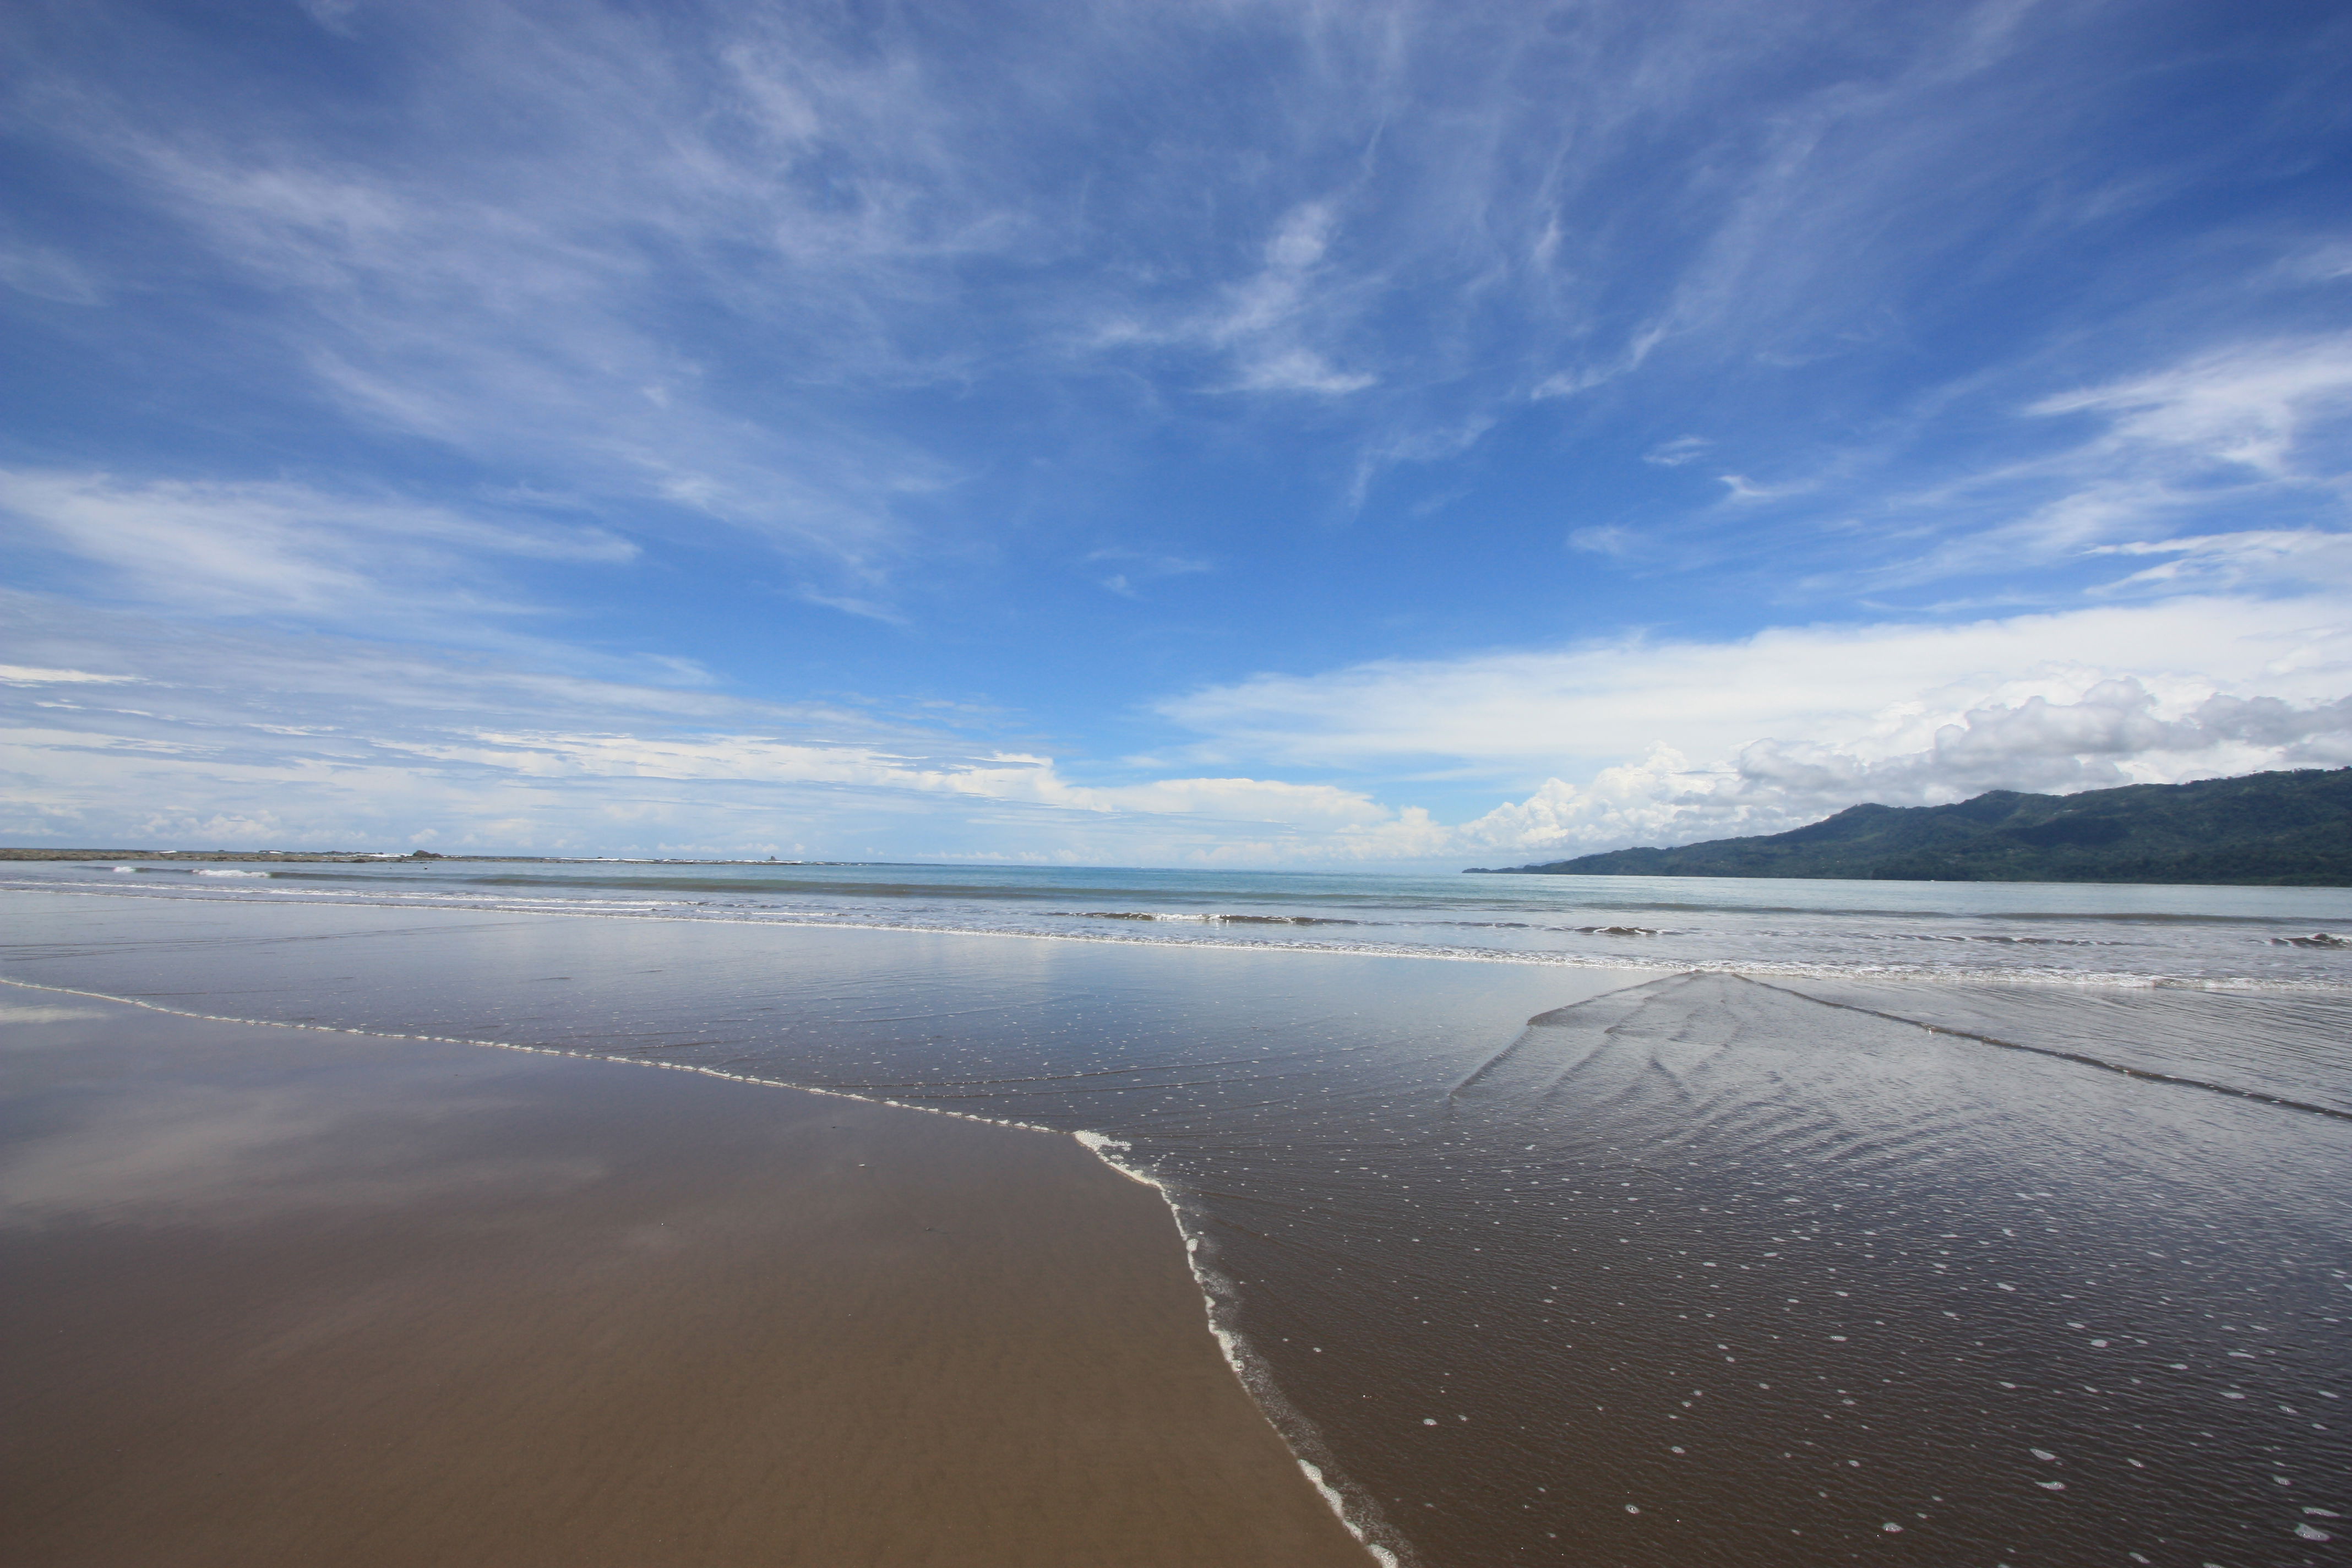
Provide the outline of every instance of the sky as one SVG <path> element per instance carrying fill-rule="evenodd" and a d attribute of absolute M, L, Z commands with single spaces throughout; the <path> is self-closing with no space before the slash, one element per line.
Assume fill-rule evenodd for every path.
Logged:
<path fill-rule="evenodd" d="M 2296 1 L 2002 0 L 1976 5 L 1622 0 L 508 4 L 506 0 L 17 0 L 0 20 L 0 321 L 11 373 L 0 380 L 0 835 L 7 843 L 1340 868 L 1496 865 L 1787 828 L 1846 807 L 2352 764 L 2352 10 Z"/>

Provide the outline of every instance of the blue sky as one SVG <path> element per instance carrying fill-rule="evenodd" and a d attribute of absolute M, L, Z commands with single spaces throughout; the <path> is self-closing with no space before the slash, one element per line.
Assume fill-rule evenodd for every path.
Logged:
<path fill-rule="evenodd" d="M 1284 866 L 1486 863 L 1788 827 L 1866 798 L 1903 804 L 2352 762 L 2352 13 L 2313 4 L 1500 4 L 561 5 L 32 2 L 9 10 L 0 272 L 10 363 L 0 448 L 9 612 L 0 661 L 9 840 Z"/>

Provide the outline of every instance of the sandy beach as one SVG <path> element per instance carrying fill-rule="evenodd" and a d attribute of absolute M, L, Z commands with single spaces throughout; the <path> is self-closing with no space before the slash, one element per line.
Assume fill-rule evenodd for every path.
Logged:
<path fill-rule="evenodd" d="M 1366 1562 L 1220 1357 L 1161 1198 L 1105 1167 L 1068 1137 L 641 1067 L 362 1035 L 194 1021 L 116 1004 L 11 986 L 0 1001 L 0 1351 L 11 1399 L 0 1452 L 0 1556 L 24 1564 L 1355 1564 Z"/>

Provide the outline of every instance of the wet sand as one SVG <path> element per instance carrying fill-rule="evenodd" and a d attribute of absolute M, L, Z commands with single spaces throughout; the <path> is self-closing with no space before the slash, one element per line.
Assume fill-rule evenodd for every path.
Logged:
<path fill-rule="evenodd" d="M 22 1564 L 1362 1564 L 1370 1561 L 1312 1490 L 1215 1349 L 1172 1222 L 1158 1194 L 1108 1170 L 1066 1137 L 638 1067 L 382 1037 L 193 1021 L 109 1003 L 10 988 L 0 995 L 0 1559 Z"/>

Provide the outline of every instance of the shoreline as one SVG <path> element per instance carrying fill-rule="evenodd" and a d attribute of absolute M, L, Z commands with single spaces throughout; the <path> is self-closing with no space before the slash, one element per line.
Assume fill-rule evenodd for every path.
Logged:
<path fill-rule="evenodd" d="M 200 1013 L 132 997 L 0 976 L 0 987 L 106 1003 L 203 1024 L 314 1032 L 373 1039 L 503 1051 L 625 1067 L 683 1072 L 728 1082 L 939 1117 L 1023 1132 L 1073 1140 L 1109 1173 L 1150 1190 L 1165 1207 L 1182 1244 L 1186 1268 L 1199 1293 L 1205 1326 L 1226 1365 L 1334 1517 L 1382 1568 L 1399 1568 L 1409 1550 L 1364 1496 L 1340 1476 L 1318 1433 L 1283 1396 L 1268 1364 L 1221 1321 L 1230 1310 L 1231 1288 L 1201 1262 L 1201 1244 L 1174 1190 L 1154 1175 L 1120 1159 L 1131 1144 L 1107 1134 L 1086 1130 L 1068 1131 L 1027 1121 L 722 1070 L 704 1066 L 462 1037 L 447 1037 Z M 7 991 L 0 989 L 0 1026 L 5 1026 Z"/>
<path fill-rule="evenodd" d="M 376 865 L 487 864 L 730 866 L 792 868 L 861 868 L 929 865 L 921 862 L 898 862 L 761 859 L 757 860 L 619 857 L 570 857 L 521 855 L 472 855 L 419 851 L 404 853 L 337 850 L 177 850 L 58 848 L 0 847 L 0 862 L 48 863 L 81 863 L 117 860 L 149 862 L 350 864 Z"/>
<path fill-rule="evenodd" d="M 1018 931 L 787 914 L 762 918 L 562 907 L 551 900 L 523 908 L 492 902 L 418 904 L 383 897 L 349 896 L 310 907 L 560 917 L 576 920 L 820 931 L 866 931 L 1131 948 L 1312 954 L 1345 958 L 1391 958 L 1590 973 L 1627 969 L 1659 975 L 1685 973 L 1779 976 L 1803 979 L 1859 979 L 1964 986 L 2068 987 L 2083 990 L 2179 990 L 2226 994 L 2274 994 L 2335 997 L 2352 994 L 2352 980 L 2287 975 L 2202 976 L 2053 969 L 1963 970 L 1880 964 L 1831 964 L 1778 960 L 1664 959 L 1634 953 L 1597 955 L 1464 947 L 1448 949 L 1375 944 L 1347 946 L 1307 939 L 1273 942 L 1193 938 L 1157 938 L 1119 931 Z M 59 887 L 18 883 L 0 887 L 0 893 L 21 892 L 61 897 L 142 898 L 163 902 L 218 902 L 255 908 L 248 900 L 188 895 L 142 888 Z"/>
<path fill-rule="evenodd" d="M 992 1247 L 966 1254 L 946 1274 L 916 1272 L 931 1291 L 885 1304 L 871 1288 L 855 1291 L 850 1319 L 895 1312 L 900 1321 L 857 1331 L 855 1343 L 836 1340 L 798 1360 L 766 1345 L 769 1361 L 779 1361 L 804 1384 L 809 1376 L 841 1381 L 830 1363 L 845 1355 L 865 1358 L 860 1375 L 896 1388 L 896 1412 L 847 1418 L 836 1408 L 830 1413 L 863 1431 L 867 1461 L 835 1463 L 790 1433 L 767 1432 L 763 1440 L 824 1472 L 832 1489 L 886 1493 L 897 1483 L 877 1473 L 878 1455 L 928 1456 L 934 1482 L 943 1467 L 966 1485 L 941 1495 L 933 1484 L 920 1490 L 920 1506 L 877 1498 L 871 1509 L 829 1509 L 820 1531 L 824 1540 L 803 1553 L 808 1521 L 797 1515 L 766 1521 L 788 1532 L 745 1556 L 718 1552 L 710 1542 L 687 1554 L 694 1561 L 1363 1563 L 1367 1548 L 1353 1539 L 1253 1400 L 1202 1317 L 1180 1226 L 1157 1184 L 1133 1178 L 1087 1141 L 952 1110 L 893 1104 L 841 1091 L 812 1090 L 690 1065 L 597 1058 L 555 1048 L 391 1034 L 325 1026 L 218 1019 L 102 994 L 14 981 L 0 994 L 0 1021 L 13 1024 L 10 1058 L 32 1076 L 55 1080 L 67 1058 L 113 1057 L 116 1081 L 100 1094 L 151 1102 L 174 1082 L 187 1089 L 190 1052 L 204 1057 L 211 1090 L 223 1073 L 265 1100 L 318 1079 L 321 1056 L 331 1058 L 332 1072 L 366 1079 L 378 1095 L 407 1096 L 420 1126 L 484 1110 L 468 1089 L 495 1086 L 493 1099 L 519 1100 L 530 1109 L 490 1108 L 491 1120 L 562 1122 L 566 1115 L 593 1122 L 604 1161 L 635 1163 L 638 1189 L 650 1184 L 741 1235 L 782 1226 L 803 1244 L 818 1241 L 831 1267 L 854 1277 L 878 1247 L 903 1251 L 910 1237 L 950 1233 L 955 1226 L 980 1226 L 992 1232 Z M 381 1505 L 382 1478 L 370 1479 L 362 1466 L 312 1477 L 313 1489 L 247 1474 L 248 1502 L 264 1492 L 276 1503 L 240 1521 L 200 1502 L 189 1466 L 210 1467 L 223 1452 L 242 1456 L 255 1440 L 276 1446 L 277 1464 L 305 1465 L 299 1447 L 287 1450 L 284 1433 L 251 1408 L 226 1418 L 246 1423 L 246 1444 L 184 1443 L 177 1458 L 153 1455 L 145 1491 L 119 1476 L 100 1490 L 113 1500 L 83 1516 L 78 1527 L 104 1536 L 109 1527 L 93 1514 L 121 1512 L 125 1487 L 180 1521 L 169 1528 L 226 1532 L 237 1561 L 297 1561 L 292 1546 L 274 1557 L 250 1532 L 266 1525 L 282 1536 L 297 1514 L 310 1521 L 296 1532 L 318 1550 L 340 1487 L 343 1504 L 373 1498 Z M 257 1175 L 215 1193 L 211 1215 L 167 1212 L 178 1201 L 152 1194 L 110 1206 L 104 1197 L 106 1159 L 79 1161 L 83 1172 L 100 1171 L 94 1189 L 89 1180 L 74 1218 L 75 1200 L 34 1186 L 29 1232 L 24 1158 L 12 1160 L 1 1195 L 10 1222 L 0 1226 L 0 1247 L 39 1249 L 41 1239 L 74 1235 L 135 1238 L 129 1249 L 152 1266 L 194 1232 L 209 1231 L 218 1245 L 252 1251 L 251 1237 L 273 1223 L 226 1213 L 247 1198 L 266 1206 L 269 1194 L 284 1187 L 283 1180 Z M 441 1224 L 446 1233 L 461 1235 L 506 1211 L 505 1221 L 535 1211 L 542 1222 L 554 1215 L 556 1233 L 593 1232 L 615 1203 L 626 1208 L 632 1187 L 606 1174 L 582 1182 L 577 1173 L 556 1179 L 579 1189 L 567 1194 L 529 1191 L 477 1193 L 457 1205 L 457 1213 L 433 1195 L 429 1180 L 414 1201 L 371 1208 L 365 1199 L 343 1206 L 335 1225 L 399 1242 L 404 1226 Z M 683 1300 L 675 1281 L 667 1290 L 637 1279 L 631 1283 L 635 1304 L 619 1308 L 628 1331 L 661 1337 L 659 1324 L 672 1314 L 710 1316 L 715 1310 L 755 1351 L 775 1333 L 772 1324 L 752 1327 L 745 1310 L 761 1300 L 773 1309 L 779 1289 L 804 1327 L 828 1321 L 832 1309 L 851 1297 L 829 1297 L 805 1273 L 785 1267 L 805 1259 L 786 1250 L 755 1248 L 766 1261 L 737 1255 L 717 1260 L 741 1297 L 730 1310 L 718 1291 L 719 1303 L 690 1290 Z M 461 1331 L 448 1323 L 423 1335 L 409 1334 L 428 1357 L 500 1336 L 508 1351 L 527 1343 L 536 1373 L 510 1390 L 551 1415 L 588 1396 L 559 1370 L 551 1377 L 546 1340 L 552 1330 L 540 1314 L 553 1310 L 543 1281 L 516 1279 L 513 1268 L 485 1293 L 482 1279 L 443 1279 L 477 1310 Z M 568 1512 L 559 1532 L 569 1532 L 562 1557 L 532 1549 L 515 1555 L 522 1540 L 512 1522 L 490 1520 L 519 1506 L 510 1490 L 475 1499 L 476 1526 L 509 1543 L 497 1553 L 446 1556 L 446 1542 L 433 1548 L 443 1561 L 599 1561 L 596 1531 L 584 1531 Z M 781 1118 L 802 1131 L 822 1122 L 829 1131 L 854 1121 L 879 1158 L 845 1166 L 805 1149 L 778 1164 L 770 1125 Z M 174 1374 L 149 1366 L 143 1335 L 123 1334 L 121 1357 L 100 1355 L 57 1409 L 110 1403 L 109 1394 L 122 1360 L 145 1373 L 151 1397 Z M 683 1460 L 688 1468 L 709 1462 L 710 1447 L 722 1445 L 730 1453 L 726 1471 L 743 1474 L 740 1426 L 710 1426 L 709 1410 L 666 1415 L 685 1439 L 669 1468 Z M 962 1453 L 945 1433 L 961 1424 L 987 1429 L 1025 1411 L 1033 1441 L 1059 1443 L 1052 1464 L 1008 1454 L 1001 1432 L 983 1444 L 987 1453 Z M 365 1385 L 385 1407 L 429 1406 L 412 1379 L 383 1378 L 365 1352 L 325 1363 L 331 1384 L 336 1366 L 347 1373 L 346 1386 Z M 772 1202 L 755 1204 L 730 1190 L 748 1180 L 781 1178 L 791 1201 L 835 1220 L 824 1236 L 777 1219 Z M 644 1562 L 648 1522 L 670 1505 L 613 1478 L 628 1496 L 627 1519 L 607 1526 L 637 1542 L 625 1550 L 615 1538 L 613 1561 Z M 299 1281 L 320 1254 L 321 1237 L 304 1236 L 300 1217 L 276 1227 L 294 1239 L 288 1246 L 259 1246 L 280 1274 Z M 380 1187 L 392 1163 L 348 1151 L 315 1151 L 313 1173 L 330 1185 L 366 1165 Z M 620 1071 L 621 1066 L 668 1066 L 694 1076 L 723 1079 L 777 1090 L 782 1100 L 731 1096 L 719 1088 Z M 506 1428 L 519 1419 L 512 1409 L 475 1415 L 505 1435 L 482 1459 L 502 1475 L 501 1487 L 516 1485 L 514 1446 Z M 77 1525 L 42 1512 L 42 1483 L 26 1476 L 25 1457 L 11 1466 L 27 1493 L 10 1512 L 21 1521 L 40 1514 L 70 1536 Z M 912 1163 L 916 1175 L 859 1207 L 868 1169 Z M 147 1310 L 148 1332 L 171 1338 L 188 1307 L 184 1290 L 165 1309 L 159 1301 Z M 331 1554 L 341 1561 L 416 1561 L 418 1542 L 411 1536 L 404 1545 L 355 1553 L 341 1541 Z M 755 1375 L 759 1356 L 712 1381 L 704 1366 L 709 1404 L 745 1414 L 719 1384 Z M 940 1352 L 924 1346 L 944 1335 L 992 1364 L 975 1368 L 939 1365 Z M 512 1163 L 512 1143 L 477 1140 L 458 1163 Z M 116 1268 L 110 1296 L 101 1291 L 100 1301 L 137 1295 L 148 1269 Z M 324 1085 L 325 1103 L 366 1120 L 348 1081 Z M 590 1506 L 573 1475 L 540 1478 L 543 1503 L 549 1484 L 570 1499 L 567 1508 Z M 908 1357 L 930 1359 L 931 1375 L 945 1382 L 907 1387 L 899 1363 Z M 1017 1519 L 989 1500 L 1008 1486 L 1039 1506 Z M 212 1333 L 236 1338 L 236 1319 L 252 1308 L 220 1308 L 212 1312 Z M 440 1489 L 467 1484 L 438 1461 L 416 1461 Z M 1094 1434 L 1077 1447 L 1052 1434 L 1053 1420 L 1077 1425 Z M 940 1223 L 905 1232 L 898 1212 L 912 1205 Z M 723 1506 L 731 1517 L 759 1510 L 741 1497 L 704 1499 L 699 1507 Z M 462 1443 L 464 1432 L 436 1423 L 432 1428 L 436 1453 Z M 974 1541 L 964 1528 L 982 1516 L 995 1520 L 993 1541 Z M 1020 1320 L 1034 1309 L 1060 1316 L 1053 1333 Z M 23 1037 L 65 1034 L 80 1041 L 26 1047 Z M 388 1515 L 377 1528 L 393 1535 L 423 1525 Z M 71 1552 L 44 1557 L 49 1562 L 105 1561 L 111 1548 L 77 1558 Z M 18 998 L 70 998 L 75 1005 L 11 1006 Z M 54 1335 L 11 1335 L 21 1350 L 54 1342 Z M 599 1461 L 575 1443 L 569 1450 L 574 1468 Z M 132 1396 L 139 1426 L 152 1424 L 158 1413 Z M 1063 1489 L 1075 1486 L 1087 1495 L 1084 1506 L 1065 1502 Z M 358 1296 L 387 1288 L 383 1279 L 361 1279 Z M 680 1187 L 676 1173 L 682 1163 L 701 1173 Z M 668 1526 L 686 1528 L 686 1504 L 680 1501 Z M 471 1374 L 496 1382 L 499 1369 L 475 1365 Z M 138 1162 L 135 1147 L 116 1152 L 115 1163 Z M 563 1434 L 539 1432 L 538 1441 L 563 1447 Z M 886 1261 L 881 1275 L 904 1270 L 908 1258 Z M 226 1362 L 213 1372 L 236 1384 L 236 1368 Z M 429 1255 L 409 1262 L 429 1274 L 436 1266 Z M 275 1383 L 243 1386 L 246 1394 L 276 1391 Z M 1051 1299 L 1038 1298 L 1037 1281 L 1053 1280 Z M 607 1435 L 634 1442 L 626 1422 Z M 516 1312 L 510 1301 L 529 1298 L 536 1309 Z M 309 1281 L 309 1289 L 333 1293 L 333 1282 Z M 51 1327 L 62 1334 L 74 1314 L 66 1313 Z M 11 1097 L 27 1095 L 23 1069 Z M 610 1339 L 614 1325 L 600 1322 L 593 1332 Z M 485 1046 L 523 1057 L 488 1058 Z M 677 1403 L 667 1392 L 655 1394 L 655 1405 Z M 443 1148 L 433 1165 L 446 1167 L 449 1150 Z M 437 1509 L 455 1493 L 436 1490 Z M 906 1533 L 936 1535 L 927 1545 Z M 1034 1406 L 1058 1413 L 1042 1421 Z M 236 1412 L 237 1400 L 212 1404 Z M 409 1178 L 424 1168 L 409 1158 Z M 11 1315 L 32 1311 L 21 1300 Z M 298 1044 L 283 1032 L 310 1036 Z M 187 1258 L 171 1267 L 187 1274 Z M 672 1343 L 663 1355 L 687 1353 Z M 779 1271 L 794 1274 L 790 1281 L 773 1278 Z"/>

